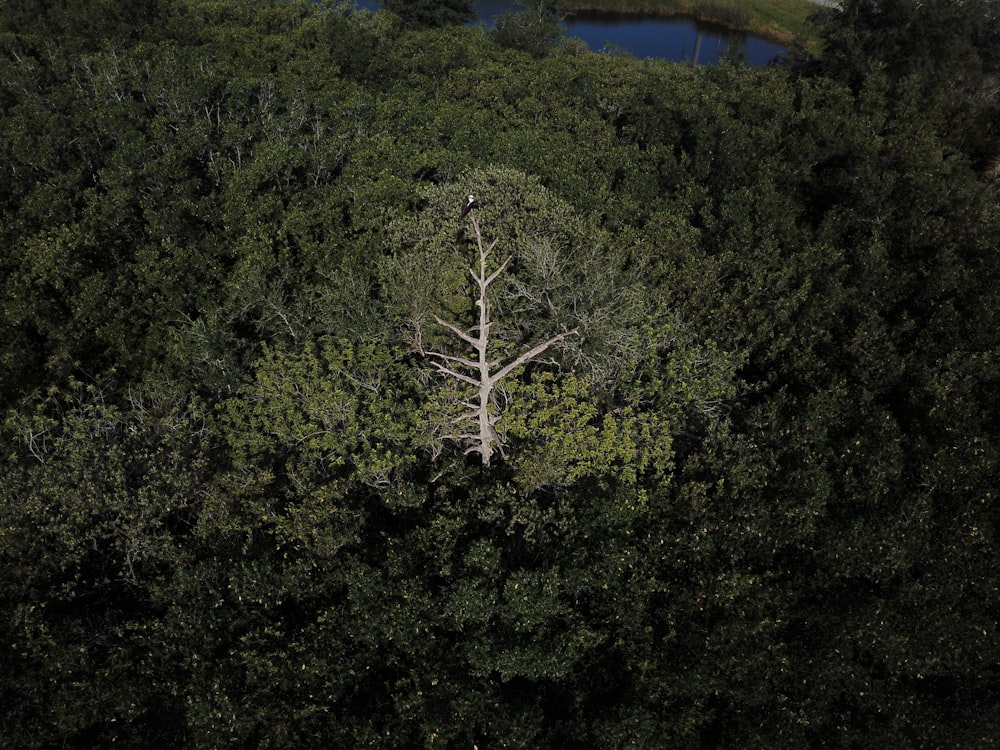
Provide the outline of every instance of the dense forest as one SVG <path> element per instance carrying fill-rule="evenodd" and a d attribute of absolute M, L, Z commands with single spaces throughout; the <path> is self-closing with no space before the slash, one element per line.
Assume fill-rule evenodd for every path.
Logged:
<path fill-rule="evenodd" d="M 465 24 L 465 2 L 415 2 L 374 14 L 342 4 L 245 0 L 6 0 L 0 7 L 0 697 L 0 747 L 749 748 L 865 747 L 986 748 L 1000 735 L 1000 574 L 997 551 L 1000 436 L 1000 24 L 996 0 L 850 0 L 815 15 L 820 57 L 793 49 L 782 64 L 750 69 L 734 57 L 709 68 L 589 53 L 559 33 L 547 1 L 488 28 Z"/>

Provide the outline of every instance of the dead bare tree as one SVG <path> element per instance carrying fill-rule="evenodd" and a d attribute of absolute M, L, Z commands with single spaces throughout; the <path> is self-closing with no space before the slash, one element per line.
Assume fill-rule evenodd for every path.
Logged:
<path fill-rule="evenodd" d="M 433 364 L 439 371 L 475 389 L 475 394 L 461 403 L 467 410 L 453 422 L 461 426 L 470 425 L 444 437 L 468 445 L 465 453 L 479 452 L 483 466 L 489 466 L 494 452 L 499 451 L 503 454 L 503 441 L 494 426 L 500 417 L 495 402 L 495 391 L 501 381 L 517 368 L 533 360 L 555 344 L 578 333 L 578 328 L 564 331 L 536 345 L 507 362 L 490 359 L 490 336 L 493 323 L 489 298 L 489 288 L 510 264 L 510 256 L 490 273 L 487 265 L 498 240 L 485 245 L 478 221 L 474 214 L 469 214 L 478 253 L 478 269 L 469 268 L 470 273 L 478 288 L 478 294 L 475 304 L 479 311 L 479 324 L 464 329 L 435 315 L 435 321 L 471 347 L 475 353 L 475 359 L 451 355 L 436 351 L 423 351 L 424 355 L 434 359 Z"/>

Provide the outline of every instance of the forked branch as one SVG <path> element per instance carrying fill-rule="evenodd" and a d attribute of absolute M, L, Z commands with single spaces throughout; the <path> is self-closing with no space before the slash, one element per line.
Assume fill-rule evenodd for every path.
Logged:
<path fill-rule="evenodd" d="M 492 323 L 488 289 L 506 269 L 512 259 L 508 257 L 494 270 L 488 271 L 488 260 L 497 243 L 485 244 L 477 218 L 470 213 L 469 218 L 476 241 L 478 268 L 468 269 L 477 287 L 476 305 L 479 311 L 479 323 L 465 329 L 435 316 L 436 322 L 475 350 L 475 359 L 451 355 L 436 351 L 425 351 L 425 356 L 437 358 L 432 363 L 438 371 L 472 386 L 477 391 L 471 398 L 461 403 L 469 409 L 458 421 L 474 421 L 478 426 L 478 431 L 445 436 L 458 442 L 469 443 L 465 453 L 479 452 L 483 466 L 489 466 L 493 455 L 498 450 L 503 454 L 503 442 L 493 426 L 499 417 L 489 412 L 494 402 L 494 392 L 499 382 L 516 369 L 526 364 L 557 343 L 579 332 L 577 328 L 559 333 L 527 350 L 500 367 L 502 360 L 489 360 L 490 332 Z"/>

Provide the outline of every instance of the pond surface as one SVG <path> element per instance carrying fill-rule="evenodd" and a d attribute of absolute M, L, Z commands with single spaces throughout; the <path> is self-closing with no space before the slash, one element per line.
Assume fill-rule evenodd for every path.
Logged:
<path fill-rule="evenodd" d="M 701 24 L 689 19 L 602 13 L 574 15 L 564 22 L 568 35 L 583 40 L 591 51 L 633 55 L 640 59 L 650 57 L 680 62 L 715 63 L 730 49 L 745 57 L 747 64 L 754 66 L 766 65 L 786 51 L 784 47 L 754 36 L 735 33 L 716 26 Z M 477 0 L 474 4 L 479 20 L 492 27 L 494 17 L 508 11 L 518 12 L 524 9 L 511 0 Z M 355 3 L 360 7 L 375 10 L 380 4 L 375 0 L 360 0 Z"/>
<path fill-rule="evenodd" d="M 638 58 L 660 58 L 680 62 L 696 62 L 703 65 L 717 63 L 726 52 L 731 50 L 745 57 L 747 64 L 755 66 L 766 65 L 785 52 L 785 48 L 760 38 L 698 23 L 690 19 L 653 17 L 627 17 L 609 18 L 603 14 L 599 16 L 577 16 L 566 20 L 568 35 L 581 38 L 592 51 L 614 51 L 618 48 Z"/>

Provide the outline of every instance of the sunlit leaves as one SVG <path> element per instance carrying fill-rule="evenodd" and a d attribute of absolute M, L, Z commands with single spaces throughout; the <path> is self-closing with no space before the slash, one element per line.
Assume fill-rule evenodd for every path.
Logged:
<path fill-rule="evenodd" d="M 414 436 L 412 393 L 413 384 L 396 350 L 375 344 L 328 340 L 319 347 L 310 346 L 300 353 L 269 351 L 258 365 L 256 378 L 228 407 L 233 423 L 234 448 L 244 461 L 253 464 L 257 455 L 284 457 L 294 494 L 317 495 L 317 501 L 329 493 L 331 501 L 351 487 L 363 485 L 386 490 L 414 461 L 410 446 Z"/>
<path fill-rule="evenodd" d="M 567 486 L 584 477 L 634 483 L 643 472 L 653 470 L 661 476 L 668 470 L 671 456 L 671 425 L 651 413 L 637 413 L 629 406 L 602 414 L 597 395 L 590 390 L 587 380 L 571 375 L 561 376 L 540 372 L 527 383 L 513 383 L 506 388 L 510 404 L 498 426 L 511 440 L 511 463 L 517 468 L 516 481 L 529 490 L 540 487 Z"/>

